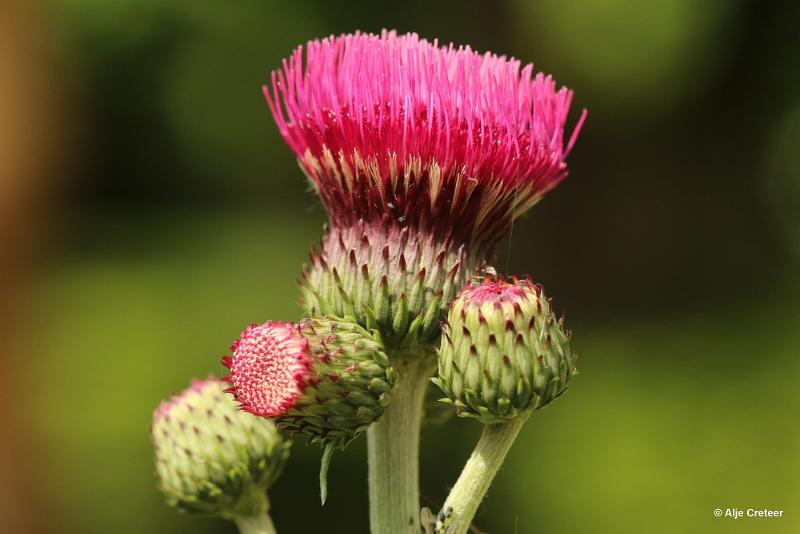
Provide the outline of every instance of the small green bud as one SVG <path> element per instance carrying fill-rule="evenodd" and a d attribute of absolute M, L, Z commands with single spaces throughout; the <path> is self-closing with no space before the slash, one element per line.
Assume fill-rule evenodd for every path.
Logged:
<path fill-rule="evenodd" d="M 225 393 L 221 380 L 211 377 L 205 380 L 196 380 L 180 394 L 162 402 L 154 413 L 151 435 L 155 456 L 157 486 L 166 497 L 168 504 L 183 511 L 212 514 L 228 518 L 253 515 L 265 512 L 268 507 L 266 490 L 278 477 L 289 454 L 290 442 L 285 442 L 271 422 L 240 411 L 235 401 Z"/>
<path fill-rule="evenodd" d="M 543 407 L 564 392 L 575 370 L 574 363 L 576 358 L 570 348 L 570 334 L 563 331 L 563 321 L 555 318 L 550 302 L 545 296 L 541 287 L 528 280 L 513 279 L 509 282 L 488 275 L 484 280 L 470 282 L 452 302 L 447 320 L 442 325 L 443 334 L 438 355 L 438 377 L 433 379 L 447 397 L 444 401 L 454 404 L 459 415 L 476 418 L 486 424 L 505 422 L 523 413 Z"/>

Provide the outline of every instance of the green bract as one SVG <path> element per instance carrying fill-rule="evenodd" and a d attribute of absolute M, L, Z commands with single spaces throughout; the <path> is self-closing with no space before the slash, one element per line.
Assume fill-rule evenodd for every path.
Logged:
<path fill-rule="evenodd" d="M 419 352 L 426 354 L 429 350 L 415 351 L 420 346 L 433 349 L 440 335 L 439 324 L 447 312 L 447 305 L 481 261 L 471 256 L 450 236 L 437 237 L 400 224 L 387 218 L 384 222 L 358 223 L 348 228 L 331 228 L 326 231 L 319 249 L 312 252 L 310 265 L 304 270 L 301 280 L 303 303 L 309 316 L 335 315 L 349 318 L 366 327 L 377 329 L 388 348 L 409 353 Z"/>
<path fill-rule="evenodd" d="M 309 441 L 343 447 L 379 418 L 389 401 L 396 374 L 383 350 L 383 346 L 367 331 L 357 324 L 328 317 L 323 319 L 307 319 L 298 323 L 298 331 L 308 342 L 308 347 L 312 360 L 312 375 L 307 381 L 307 385 L 302 393 L 285 413 L 274 417 L 277 427 L 292 433 L 303 433 L 309 437 Z"/>
<path fill-rule="evenodd" d="M 510 420 L 525 412 L 545 406 L 562 393 L 575 372 L 575 356 L 570 348 L 570 334 L 563 331 L 563 321 L 557 321 L 541 287 L 526 280 L 507 281 L 490 277 L 466 286 L 453 301 L 446 321 L 442 326 L 443 335 L 438 353 L 438 377 L 433 380 L 447 397 L 444 401 L 453 403 L 459 415 L 476 418 L 487 424 L 498 423 Z"/>
<path fill-rule="evenodd" d="M 233 398 L 224 393 L 224 387 L 219 379 L 211 378 L 205 380 L 195 380 L 189 388 L 161 404 L 154 414 L 151 437 L 154 446 L 157 484 L 166 497 L 167 503 L 184 511 L 212 514 L 230 518 L 237 516 L 247 516 L 265 512 L 268 507 L 266 490 L 278 477 L 289 454 L 290 443 L 284 441 L 272 423 L 239 410 Z"/>

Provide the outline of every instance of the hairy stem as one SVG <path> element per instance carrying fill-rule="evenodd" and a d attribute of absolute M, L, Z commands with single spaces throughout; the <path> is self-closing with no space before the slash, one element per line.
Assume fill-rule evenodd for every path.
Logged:
<path fill-rule="evenodd" d="M 238 527 L 241 534 L 276 534 L 276 529 L 268 513 L 266 511 L 255 515 L 240 515 L 234 517 L 234 521 Z"/>
<path fill-rule="evenodd" d="M 529 414 L 524 414 L 506 423 L 486 425 L 480 438 L 473 452 L 447 498 L 439 516 L 436 532 L 446 532 L 450 534 L 463 534 L 467 532 L 478 508 Z"/>
<path fill-rule="evenodd" d="M 431 354 L 397 354 L 391 356 L 392 364 L 398 372 L 398 379 L 392 393 L 392 398 L 381 419 L 368 429 L 368 470 L 371 534 L 416 534 L 420 533 L 419 482 L 419 441 L 423 402 L 434 362 Z"/>

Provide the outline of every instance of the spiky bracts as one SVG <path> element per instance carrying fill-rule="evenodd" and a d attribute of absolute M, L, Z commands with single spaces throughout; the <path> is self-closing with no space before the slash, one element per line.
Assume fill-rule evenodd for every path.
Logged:
<path fill-rule="evenodd" d="M 381 345 L 369 332 L 354 322 L 327 317 L 322 319 L 306 319 L 296 324 L 289 322 L 269 322 L 249 327 L 231 347 L 232 355 L 222 360 L 231 373 L 227 380 L 233 385 L 229 389 L 244 409 L 256 415 L 270 417 L 279 429 L 307 435 L 309 441 L 339 447 L 343 447 L 380 417 L 389 399 L 395 376 Z"/>
<path fill-rule="evenodd" d="M 516 417 L 522 413 L 545 406 L 562 393 L 575 371 L 575 357 L 570 348 L 570 334 L 563 331 L 563 320 L 556 320 L 549 300 L 545 296 L 541 287 L 528 280 L 487 278 L 470 282 L 453 301 L 446 321 L 442 326 L 443 335 L 438 355 L 438 376 L 434 380 L 446 396 L 446 401 L 454 404 L 459 415 L 473 417 L 487 424 L 503 422 Z"/>
<path fill-rule="evenodd" d="M 272 423 L 240 411 L 235 401 L 224 393 L 224 387 L 220 379 L 211 378 L 204 380 L 196 380 L 180 394 L 161 403 L 154 413 L 151 434 L 151 439 L 154 447 L 157 485 L 166 497 L 167 503 L 184 511 L 213 514 L 228 517 L 257 514 L 266 511 L 268 503 L 265 491 L 279 475 L 288 456 L 290 443 L 284 441 Z"/>
<path fill-rule="evenodd" d="M 361 220 L 372 221 L 386 214 L 423 232 L 436 233 L 436 229 L 451 229 L 455 236 L 471 248 L 486 249 L 503 236 L 509 224 L 567 176 L 565 160 L 579 132 L 583 116 L 565 144 L 565 123 L 573 94 L 542 73 L 534 74 L 533 65 L 522 66 L 520 61 L 488 53 L 479 55 L 468 47 L 441 46 L 414 35 L 384 31 L 379 35 L 357 33 L 322 39 L 297 48 L 280 70 L 272 73 L 272 84 L 264 91 L 280 131 L 319 194 L 334 226 L 349 226 Z"/>
<path fill-rule="evenodd" d="M 319 249 L 311 253 L 311 263 L 304 271 L 300 283 L 305 308 L 309 316 L 335 315 L 352 317 L 358 323 L 377 328 L 387 346 L 394 348 L 410 348 L 435 342 L 439 335 L 439 322 L 446 312 L 448 303 L 479 264 L 479 260 L 448 234 L 439 240 L 430 234 L 421 234 L 396 223 L 386 215 L 381 224 L 373 225 L 360 222 L 346 228 L 330 227 L 324 235 Z"/>

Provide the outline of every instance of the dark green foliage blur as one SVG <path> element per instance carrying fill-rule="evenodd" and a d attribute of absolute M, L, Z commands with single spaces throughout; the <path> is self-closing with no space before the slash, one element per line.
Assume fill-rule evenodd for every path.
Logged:
<path fill-rule="evenodd" d="M 219 360 L 241 329 L 251 322 L 300 317 L 294 280 L 326 217 L 273 124 L 259 87 L 296 44 L 326 34 L 391 27 L 529 60 L 575 90 L 575 110 L 589 108 L 587 123 L 570 159 L 571 176 L 514 227 L 512 238 L 499 247 L 495 264 L 500 272 L 532 275 L 547 291 L 573 331 L 579 373 L 562 399 L 531 417 L 475 522 L 491 533 L 747 532 L 800 532 L 800 393 L 800 283 L 800 95 L 798 10 L 793 3 L 671 0 L 645 4 L 634 0 L 439 2 L 211 1 L 49 0 L 49 20 L 57 37 L 78 157 L 63 179 L 63 223 L 52 229 L 54 247 L 39 285 L 27 347 L 36 358 L 15 359 L 14 374 L 37 377 L 39 394 L 26 401 L 47 476 L 44 493 L 48 531 L 69 533 L 234 532 L 223 521 L 177 515 L 154 489 L 148 427 L 152 410 L 162 398 L 185 387 L 191 378 L 222 372 Z M 273 518 L 281 533 L 367 532 L 366 458 L 363 440 L 334 458 L 329 477 L 329 500 L 320 510 L 316 474 L 321 450 L 296 444 L 288 467 L 271 492 Z M 474 420 L 449 418 L 423 429 L 422 505 L 438 508 L 481 430 Z M 717 519 L 716 507 L 785 509 L 782 519 Z"/>

